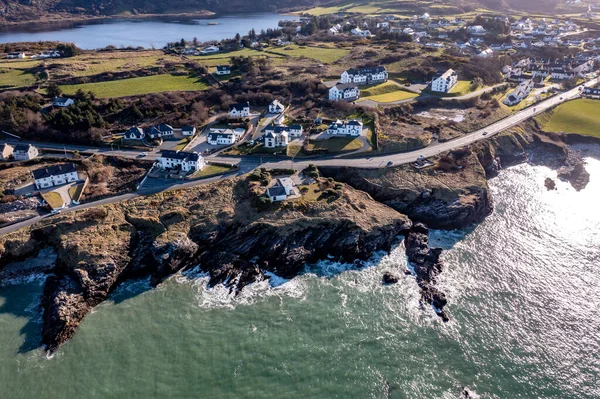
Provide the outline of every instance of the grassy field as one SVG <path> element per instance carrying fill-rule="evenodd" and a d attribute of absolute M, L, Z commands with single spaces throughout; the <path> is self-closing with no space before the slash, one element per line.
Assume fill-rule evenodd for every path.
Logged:
<path fill-rule="evenodd" d="M 401 90 L 397 91 L 379 95 L 368 97 L 364 97 L 361 99 L 368 99 L 380 103 L 389 103 L 399 101 L 406 100 L 414 98 L 418 96 L 418 94 L 411 92 Z"/>
<path fill-rule="evenodd" d="M 350 50 L 345 49 L 333 48 L 312 47 L 304 46 L 291 45 L 286 47 L 272 48 L 268 50 L 270 53 L 274 53 L 294 57 L 304 57 L 313 59 L 325 63 L 332 63 L 337 61 L 348 54 Z"/>
<path fill-rule="evenodd" d="M 42 194 L 43 199 L 47 202 L 52 209 L 60 208 L 63 207 L 64 203 L 62 198 L 60 194 L 56 192 L 51 192 L 53 191 Z"/>
<path fill-rule="evenodd" d="M 103 82 L 60 86 L 65 94 L 70 95 L 74 94 L 79 89 L 86 91 L 91 91 L 95 93 L 97 97 L 102 98 L 121 97 L 161 92 L 176 91 L 187 91 L 204 90 L 209 86 L 204 82 L 195 77 L 183 76 L 178 76 L 167 74 L 119 80 Z"/>
<path fill-rule="evenodd" d="M 348 137 L 335 137 L 330 139 L 321 141 L 313 140 L 310 143 L 308 147 L 310 151 L 311 150 L 327 149 L 331 152 L 338 152 L 353 151 L 361 149 L 363 145 L 362 141 L 356 138 Z"/>
<path fill-rule="evenodd" d="M 0 68 L 0 88 L 18 87 L 29 86 L 35 83 L 36 79 L 34 75 L 18 69 L 6 69 Z"/>
<path fill-rule="evenodd" d="M 361 90 L 361 95 L 364 97 L 368 97 L 378 95 L 385 94 L 398 91 L 400 88 L 396 83 L 389 81 L 384 83 Z"/>
<path fill-rule="evenodd" d="M 270 59 L 272 63 L 278 63 L 276 62 L 284 59 L 280 55 L 267 53 L 266 52 L 252 49 L 242 49 L 240 50 L 231 52 L 214 54 L 202 56 L 191 56 L 188 58 L 195 60 L 208 67 L 213 67 L 217 65 L 230 64 L 230 57 L 239 56 L 265 57 Z"/>
<path fill-rule="evenodd" d="M 69 195 L 73 201 L 75 201 L 79 202 L 84 184 L 82 183 L 70 187 L 68 191 Z"/>
<path fill-rule="evenodd" d="M 559 132 L 576 133 L 596 137 L 600 137 L 600 101 L 591 99 L 580 99 L 572 101 L 566 102 L 555 109 L 545 121 L 542 121 L 542 127 L 545 131 L 554 132 Z"/>

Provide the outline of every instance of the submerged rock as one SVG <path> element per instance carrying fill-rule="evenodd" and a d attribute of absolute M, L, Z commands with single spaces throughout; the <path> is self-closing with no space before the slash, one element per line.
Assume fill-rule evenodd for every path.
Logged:
<path fill-rule="evenodd" d="M 383 283 L 386 284 L 394 284 L 398 282 L 399 281 L 399 277 L 396 273 L 388 271 L 386 271 L 383 276 Z"/>

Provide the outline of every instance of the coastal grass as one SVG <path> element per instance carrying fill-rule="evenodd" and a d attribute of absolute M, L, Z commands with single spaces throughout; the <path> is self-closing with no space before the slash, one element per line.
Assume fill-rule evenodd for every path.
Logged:
<path fill-rule="evenodd" d="M 367 97 L 395 92 L 402 89 L 394 82 L 389 81 L 384 83 L 366 88 L 366 89 L 361 90 L 361 96 Z"/>
<path fill-rule="evenodd" d="M 82 183 L 70 187 L 68 190 L 69 195 L 73 201 L 79 202 L 80 200 L 84 184 Z"/>
<path fill-rule="evenodd" d="M 541 121 L 543 130 L 550 132 L 558 132 L 575 133 L 595 137 L 600 137 L 600 100 L 588 99 L 576 99 L 562 104 L 552 111 L 546 119 Z"/>
<path fill-rule="evenodd" d="M 302 57 L 316 60 L 326 64 L 333 63 L 347 55 L 351 50 L 332 47 L 319 47 L 305 46 L 291 45 L 289 46 L 269 49 L 268 52 L 298 58 Z"/>
<path fill-rule="evenodd" d="M 122 97 L 172 91 L 189 91 L 204 90 L 209 87 L 205 82 L 196 77 L 163 74 L 158 75 L 110 81 L 72 85 L 64 85 L 60 87 L 66 95 L 74 95 L 79 89 L 85 91 L 92 91 L 98 98 L 105 98 Z"/>
<path fill-rule="evenodd" d="M 457 96 L 460 96 L 465 95 L 471 92 L 471 82 L 466 80 L 459 80 L 455 86 L 449 91 L 449 94 Z"/>
<path fill-rule="evenodd" d="M 32 74 L 22 70 L 16 69 L 6 69 L 0 68 L 0 88 L 13 88 L 28 86 L 35 84 L 37 78 Z"/>
<path fill-rule="evenodd" d="M 42 198 L 46 201 L 51 208 L 54 209 L 60 208 L 64 206 L 64 203 L 62 197 L 59 193 L 51 191 L 43 194 L 41 194 Z"/>

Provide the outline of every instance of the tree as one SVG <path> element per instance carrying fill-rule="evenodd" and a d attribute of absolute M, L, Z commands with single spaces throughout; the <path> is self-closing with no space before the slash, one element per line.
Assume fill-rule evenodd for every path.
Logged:
<path fill-rule="evenodd" d="M 52 98 L 56 97 L 60 97 L 62 94 L 62 90 L 59 85 L 55 82 L 51 82 L 48 84 L 47 91 L 48 95 Z"/>
<path fill-rule="evenodd" d="M 186 44 L 186 42 L 184 38 L 182 38 L 180 42 L 180 46 L 181 48 L 185 48 Z"/>
<path fill-rule="evenodd" d="M 193 44 L 196 48 L 199 44 L 197 37 L 194 37 L 193 40 Z"/>

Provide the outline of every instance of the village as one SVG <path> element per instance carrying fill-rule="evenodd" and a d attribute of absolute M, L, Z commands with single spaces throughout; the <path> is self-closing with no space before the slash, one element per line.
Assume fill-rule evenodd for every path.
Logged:
<path fill-rule="evenodd" d="M 352 167 L 354 159 L 414 151 L 458 138 L 527 109 L 536 113 L 536 104 L 550 98 L 562 102 L 564 93 L 577 88 L 576 101 L 598 101 L 600 89 L 595 83 L 600 62 L 600 31 L 580 21 L 598 18 L 592 6 L 579 19 L 478 14 L 470 17 L 435 15 L 434 10 L 415 16 L 337 14 L 318 16 L 302 14 L 294 21 L 280 21 L 280 29 L 244 35 L 218 42 L 200 43 L 197 39 L 168 44 L 163 50 L 128 49 L 124 58 L 142 54 L 160 64 L 160 72 L 129 69 L 129 64 L 120 64 L 120 70 L 93 74 L 69 71 L 67 64 L 72 59 L 120 55 L 116 49 L 81 54 L 63 45 L 31 52 L 7 47 L 0 71 L 32 73 L 29 69 L 18 69 L 25 63 L 36 71 L 52 71 L 55 80 L 3 87 L 2 91 L 19 94 L 11 104 L 2 98 L 7 113 L 14 113 L 11 124 L 0 122 L 4 136 L 0 156 L 4 186 L 1 200 L 6 215 L 0 224 L 14 223 L 31 216 L 39 206 L 52 214 L 85 201 L 146 189 L 164 189 L 180 182 L 196 183 L 241 172 L 240 160 L 260 166 L 265 159 L 286 162 L 340 159 Z M 273 203 L 302 197 L 297 180 L 305 178 L 290 169 L 287 175 L 278 176 L 265 184 L 263 195 Z M 91 190 L 107 184 L 90 165 L 119 164 L 120 157 L 128 160 L 127 189 L 107 190 L 90 195 Z M 168 86 L 162 91 L 158 79 L 191 80 L 176 98 Z M 435 168 L 436 160 L 420 156 L 411 164 L 415 168 Z M 38 123 L 14 124 L 15 119 L 39 113 Z M 9 177 L 12 167 L 25 169 L 18 181 Z M 147 78 L 154 80 L 148 93 L 137 92 Z M 135 79 L 136 84 L 115 89 L 110 85 Z M 52 135 L 39 134 L 45 122 Z M 394 161 L 380 163 L 381 168 L 395 167 Z M 36 194 L 43 200 L 25 205 Z M 95 147 L 108 151 L 99 156 Z"/>

